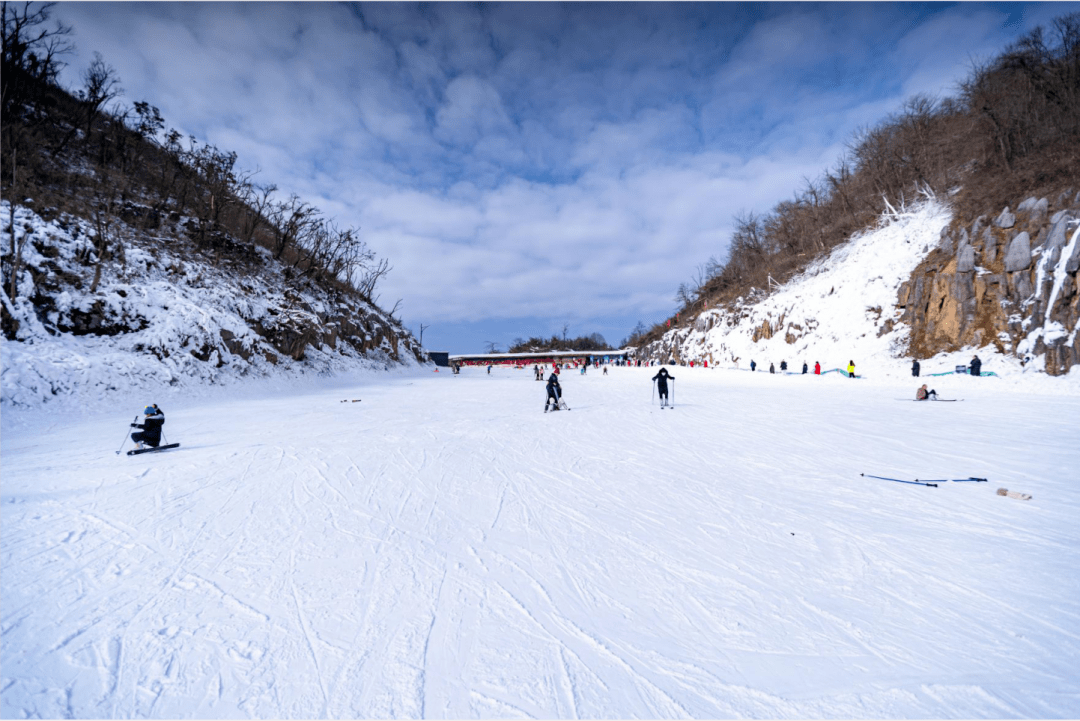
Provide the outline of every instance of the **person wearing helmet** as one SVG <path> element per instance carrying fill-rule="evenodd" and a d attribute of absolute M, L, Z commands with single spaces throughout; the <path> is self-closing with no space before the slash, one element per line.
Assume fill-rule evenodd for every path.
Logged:
<path fill-rule="evenodd" d="M 136 443 L 138 448 L 142 449 L 146 446 L 157 448 L 161 440 L 161 430 L 165 420 L 164 414 L 154 403 L 144 409 L 145 418 L 142 424 L 131 423 L 131 427 L 142 429 L 138 432 L 132 433 L 131 437 Z"/>
<path fill-rule="evenodd" d="M 547 397 L 545 401 L 544 412 L 546 413 L 549 409 L 549 404 L 554 404 L 553 410 L 559 410 L 559 404 L 561 397 L 561 387 L 556 369 L 549 377 L 546 388 L 547 392 Z"/>

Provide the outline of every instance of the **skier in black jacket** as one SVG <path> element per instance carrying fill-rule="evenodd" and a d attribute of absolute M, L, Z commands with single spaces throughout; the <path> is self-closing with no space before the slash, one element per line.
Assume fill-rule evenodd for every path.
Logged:
<path fill-rule="evenodd" d="M 976 354 L 972 359 L 970 365 L 970 375 L 975 376 L 981 376 L 981 361 Z"/>
<path fill-rule="evenodd" d="M 165 420 L 164 413 L 153 403 L 144 409 L 145 418 L 142 424 L 131 423 L 131 427 L 142 429 L 141 431 L 132 433 L 131 437 L 136 443 L 138 448 L 144 448 L 146 444 L 156 449 L 159 445 L 161 440 L 161 430 Z"/>
<path fill-rule="evenodd" d="M 668 387 L 667 383 L 668 379 L 674 380 L 674 376 L 670 375 L 666 368 L 661 368 L 657 375 L 651 380 L 657 381 L 657 388 L 661 401 L 661 405 L 662 407 L 667 405 L 668 393 Z"/>
<path fill-rule="evenodd" d="M 559 410 L 559 406 L 562 391 L 557 374 L 553 372 L 548 379 L 546 388 L 547 392 L 547 397 L 545 401 L 544 412 L 548 412 L 550 403 L 554 405 L 553 410 Z"/>
<path fill-rule="evenodd" d="M 920 369 L 921 367 L 919 361 L 916 359 L 914 359 L 912 365 L 912 377 L 919 377 L 920 373 Z"/>

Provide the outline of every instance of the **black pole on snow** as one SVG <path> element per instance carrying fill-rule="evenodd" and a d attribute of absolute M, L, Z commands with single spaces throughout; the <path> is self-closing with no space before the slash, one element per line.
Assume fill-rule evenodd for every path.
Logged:
<path fill-rule="evenodd" d="M 121 451 L 129 437 L 130 431 L 125 433 L 124 439 L 119 449 L 115 452 L 118 456 Z M 133 420 L 133 424 L 139 419 L 137 414 Z"/>
<path fill-rule="evenodd" d="M 656 386 L 655 378 L 654 380 L 653 378 L 652 391 L 650 403 L 652 405 L 654 405 Z"/>
<path fill-rule="evenodd" d="M 866 474 L 859 474 L 863 477 L 873 478 L 887 481 L 904 483 L 909 484 L 922 485 L 932 487 L 938 487 L 937 483 L 926 482 L 917 480 L 912 481 L 882 477 Z"/>

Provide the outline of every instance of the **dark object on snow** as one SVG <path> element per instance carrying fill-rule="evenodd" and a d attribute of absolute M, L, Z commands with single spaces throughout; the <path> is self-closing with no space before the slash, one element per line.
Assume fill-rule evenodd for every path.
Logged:
<path fill-rule="evenodd" d="M 772 363 L 770 363 L 770 368 L 769 370 L 770 374 L 774 374 L 775 372 L 775 365 Z"/>
<path fill-rule="evenodd" d="M 865 474 L 860 474 L 861 476 L 871 478 L 889 481 L 934 487 L 938 487 L 936 483 L 927 482 L 918 480 L 910 481 L 905 480 L 888 478 Z"/>
<path fill-rule="evenodd" d="M 179 447 L 181 443 L 173 443 L 154 447 L 138 448 L 128 451 L 126 455 L 131 456 L 152 452 L 156 452 Z"/>
<path fill-rule="evenodd" d="M 148 445 L 155 448 L 160 445 L 161 439 L 162 427 L 165 421 L 164 413 L 154 404 L 144 409 L 145 417 L 143 424 L 132 423 L 130 427 L 142 429 L 140 432 L 131 433 L 131 439 L 137 443 Z"/>
<path fill-rule="evenodd" d="M 975 376 L 980 376 L 981 372 L 981 361 L 976 354 L 972 359 L 970 365 L 970 375 Z"/>
<path fill-rule="evenodd" d="M 674 376 L 669 374 L 666 368 L 661 368 L 657 375 L 652 378 L 652 380 L 657 382 L 657 387 L 658 393 L 661 399 L 662 403 L 668 398 L 668 386 L 667 382 L 669 379 L 674 380 Z"/>
<path fill-rule="evenodd" d="M 920 364 L 917 360 L 913 360 L 912 367 L 912 377 L 919 377 L 920 371 Z"/>
<path fill-rule="evenodd" d="M 787 371 L 788 366 L 787 365 L 786 360 L 785 360 L 781 362 L 780 370 L 783 371 Z"/>
<path fill-rule="evenodd" d="M 756 361 L 752 360 L 750 366 L 751 372 L 756 371 Z"/>
<path fill-rule="evenodd" d="M 804 362 L 802 366 L 802 374 L 807 374 L 808 372 L 808 366 L 806 362 Z"/>
<path fill-rule="evenodd" d="M 545 402 L 544 411 L 547 412 L 550 404 L 554 404 L 554 410 L 559 410 L 561 398 L 561 386 L 557 375 L 554 371 L 549 378 L 546 386 L 547 396 Z"/>

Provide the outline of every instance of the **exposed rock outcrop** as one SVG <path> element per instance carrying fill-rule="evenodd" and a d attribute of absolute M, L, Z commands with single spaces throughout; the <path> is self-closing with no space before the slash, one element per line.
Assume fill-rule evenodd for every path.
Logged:
<path fill-rule="evenodd" d="M 1052 202 L 1047 198 L 1030 198 L 1019 204 L 1014 214 L 1006 207 L 989 226 L 984 215 L 968 225 L 957 219 L 947 228 L 938 247 L 931 252 L 899 290 L 897 303 L 903 312 L 900 320 L 912 326 L 909 355 L 928 358 L 939 352 L 956 350 L 969 345 L 993 345 L 998 351 L 1024 358 L 1044 356 L 1046 372 L 1055 375 L 1066 373 L 1080 361 L 1080 340 L 1077 336 L 1080 296 L 1077 289 L 1077 270 L 1080 265 L 1080 207 L 1073 192 L 1065 192 Z"/>

